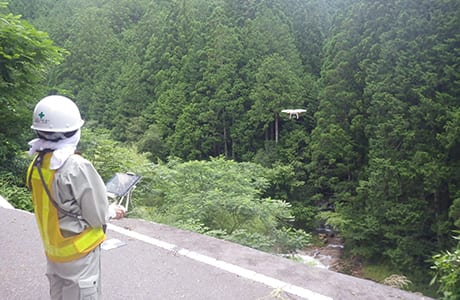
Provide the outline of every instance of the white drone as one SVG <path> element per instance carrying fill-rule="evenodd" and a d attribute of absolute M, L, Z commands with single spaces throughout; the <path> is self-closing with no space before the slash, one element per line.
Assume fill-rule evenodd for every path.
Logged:
<path fill-rule="evenodd" d="M 281 111 L 282 113 L 286 113 L 289 114 L 289 115 L 290 120 L 293 116 L 296 116 L 296 119 L 299 119 L 299 115 L 306 112 L 308 110 L 304 109 L 286 109 Z"/>

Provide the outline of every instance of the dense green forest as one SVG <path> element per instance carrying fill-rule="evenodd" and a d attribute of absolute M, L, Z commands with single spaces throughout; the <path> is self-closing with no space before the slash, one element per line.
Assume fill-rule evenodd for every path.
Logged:
<path fill-rule="evenodd" d="M 235 187 L 216 191 L 208 187 L 229 179 L 248 182 L 236 199 L 243 202 L 256 196 L 271 204 L 260 210 L 283 209 L 288 203 L 294 217 L 294 230 L 312 231 L 325 222 L 344 238 L 347 256 L 367 264 L 385 265 L 427 288 L 432 277 L 433 258 L 452 258 L 452 270 L 444 274 L 447 267 L 436 260 L 434 268 L 441 286 L 439 291 L 447 299 L 459 299 L 460 248 L 453 236 L 460 227 L 460 28 L 460 2 L 456 0 L 250 0 L 91 0 L 15 0 L 0 6 L 0 121 L 2 126 L 0 152 L 3 174 L 15 174 L 23 162 L 20 158 L 31 133 L 29 129 L 30 112 L 37 101 L 47 93 L 62 93 L 74 99 L 81 109 L 88 128 L 104 131 L 104 137 L 130 147 L 152 163 L 167 162 L 169 169 L 157 165 L 156 174 L 184 179 L 191 173 L 201 174 L 207 197 L 222 197 L 235 192 Z M 192 183 L 182 204 L 172 196 L 158 197 L 164 191 L 178 189 L 152 177 L 148 183 L 159 193 L 149 204 L 184 218 L 200 192 Z M 210 200 L 208 209 L 234 221 L 225 211 L 234 209 L 235 203 L 226 202 L 220 208 Z M 283 109 L 306 109 L 298 118 L 282 113 Z M 261 226 L 262 214 L 257 222 L 252 220 L 244 226 Z M 224 232 L 231 228 L 210 222 Z M 256 179 L 265 176 L 271 180 L 265 184 Z M 101 155 L 113 151 L 114 147 L 106 147 Z M 274 219 L 266 228 L 277 227 Z M 279 219 L 290 219 L 285 212 Z"/>

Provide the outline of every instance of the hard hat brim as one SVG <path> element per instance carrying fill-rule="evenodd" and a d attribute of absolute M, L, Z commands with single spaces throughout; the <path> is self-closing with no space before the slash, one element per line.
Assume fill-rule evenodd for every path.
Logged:
<path fill-rule="evenodd" d="M 84 120 L 81 120 L 78 124 L 70 127 L 70 126 L 66 128 L 60 128 L 46 127 L 45 125 L 39 126 L 31 125 L 31 127 L 30 128 L 34 130 L 46 132 L 69 132 L 74 131 L 82 127 L 84 123 Z"/>

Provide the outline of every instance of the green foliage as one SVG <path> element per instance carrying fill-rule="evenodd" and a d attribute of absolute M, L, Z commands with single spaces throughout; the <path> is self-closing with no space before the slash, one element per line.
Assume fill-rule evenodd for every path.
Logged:
<path fill-rule="evenodd" d="M 277 253 L 295 253 L 297 250 L 302 249 L 311 244 L 311 235 L 307 233 L 301 229 L 297 229 L 290 227 L 283 227 L 276 230 L 275 233 L 275 248 Z"/>
<path fill-rule="evenodd" d="M 0 136 L 0 194 L 7 199 L 14 207 L 30 211 L 32 210 L 30 194 L 24 186 L 24 181 L 27 164 L 27 160 L 20 157 L 19 154 L 26 144 L 31 116 L 31 109 L 38 96 L 43 93 L 46 72 L 52 65 L 57 64 L 63 59 L 64 50 L 54 45 L 47 33 L 38 30 L 31 24 L 19 16 L 8 13 L 6 2 L 0 2 L 0 122 L 1 131 Z"/>
<path fill-rule="evenodd" d="M 136 144 L 137 150 L 142 153 L 146 153 L 147 157 L 150 161 L 154 161 L 158 159 L 164 158 L 166 154 L 166 148 L 161 136 L 161 131 L 157 125 L 150 125 L 148 129 L 144 133 L 141 138 Z"/>
<path fill-rule="evenodd" d="M 274 244 L 273 239 L 269 237 L 264 235 L 257 232 L 253 232 L 243 229 L 239 229 L 229 234 L 222 231 L 210 231 L 210 235 L 223 239 L 237 243 L 257 249 L 268 252 L 273 252 L 274 248 L 273 249 Z"/>
<path fill-rule="evenodd" d="M 33 211 L 33 207 L 31 199 L 31 195 L 28 189 L 23 186 L 25 185 L 19 185 L 16 178 L 13 174 L 9 173 L 2 173 L 0 176 L 0 195 L 6 199 L 12 206 L 18 209 L 25 210 L 31 212 Z"/>
<path fill-rule="evenodd" d="M 117 171 L 122 173 L 126 172 L 143 173 L 148 168 L 149 162 L 144 154 L 139 154 L 134 147 L 125 145 L 112 139 L 108 130 L 102 129 L 96 129 L 82 128 L 81 141 L 79 145 L 79 150 L 85 158 L 92 162 L 104 180 L 109 180 Z"/>
<path fill-rule="evenodd" d="M 458 228 L 460 228 L 460 197 L 456 197 L 458 198 L 455 198 L 450 208 L 449 209 L 449 217 L 453 219 L 451 220 L 454 220 L 454 225 Z"/>
<path fill-rule="evenodd" d="M 38 30 L 32 25 L 18 15 L 8 13 L 5 2 L 0 2 L 0 108 L 0 125 L 2 129 L 0 133 L 0 169 L 10 169 L 8 165 L 4 163 L 13 159 L 15 155 L 25 145 L 25 138 L 31 114 L 30 112 L 32 105 L 40 95 L 44 95 L 44 85 L 46 73 L 49 67 L 60 62 L 65 51 L 54 45 L 47 33 Z"/>
<path fill-rule="evenodd" d="M 433 256 L 433 264 L 431 268 L 434 270 L 435 274 L 434 278 L 432 280 L 431 284 L 435 283 L 439 284 L 439 292 L 443 295 L 442 299 L 447 299 L 451 300 L 460 299 L 460 235 L 453 238 L 458 241 L 456 247 L 451 251 L 444 251 L 440 253 Z M 460 233 L 459 231 L 456 231 L 456 234 Z"/>
<path fill-rule="evenodd" d="M 292 206 L 292 213 L 294 217 L 294 227 L 303 229 L 309 232 L 312 232 L 319 227 L 318 216 L 318 207 L 308 204 L 303 203 L 305 202 L 291 202 Z"/>
<path fill-rule="evenodd" d="M 316 188 L 318 201 L 331 201 L 335 211 L 322 214 L 330 223 L 338 227 L 350 252 L 368 259 L 383 258 L 401 271 L 413 270 L 415 266 L 426 274 L 428 267 L 426 261 L 432 251 L 449 248 L 448 234 L 456 220 L 455 200 L 458 194 L 458 151 L 454 149 L 458 137 L 456 117 L 459 72 L 450 72 L 458 63 L 458 52 L 452 44 L 458 43 L 459 5 L 457 1 L 446 1 L 438 6 L 429 1 L 403 2 L 357 1 L 338 15 L 337 21 L 325 46 L 320 107 L 316 114 L 318 123 L 312 134 L 311 181 Z M 336 133 L 328 139 L 328 133 Z"/>
<path fill-rule="evenodd" d="M 131 172 L 139 175 L 144 176 L 141 182 L 136 189 L 133 196 L 135 199 L 130 204 L 130 209 L 134 208 L 137 203 L 148 202 L 151 196 L 151 189 L 149 177 L 144 175 L 149 173 L 150 167 L 150 163 L 146 154 L 139 153 L 134 146 L 130 146 L 113 140 L 110 135 L 109 131 L 105 129 L 95 128 L 83 128 L 82 131 L 80 144 L 77 150 L 81 152 L 83 156 L 91 162 L 99 173 L 104 181 L 107 182 L 117 173 L 124 173 Z"/>
<path fill-rule="evenodd" d="M 213 230 L 204 233 L 220 238 L 263 251 L 274 253 L 288 254 L 295 253 L 297 250 L 302 249 L 311 244 L 311 235 L 302 230 L 294 229 L 290 227 L 284 227 L 275 230 L 270 236 L 244 229 L 238 229 L 230 234 L 219 230 Z"/>
<path fill-rule="evenodd" d="M 186 229 L 193 229 L 203 233 L 234 241 L 253 247 L 265 250 L 288 250 L 293 251 L 309 242 L 309 236 L 299 230 L 288 229 L 292 216 L 290 212 L 290 205 L 286 202 L 269 198 L 261 198 L 262 193 L 270 184 L 265 177 L 267 170 L 259 165 L 248 163 L 239 163 L 221 158 L 216 158 L 209 161 L 198 161 L 180 162 L 172 159 L 166 164 L 153 165 L 152 173 L 146 176 L 151 182 L 153 196 L 149 203 L 143 203 L 154 208 L 138 208 L 139 214 L 146 218 L 180 227 Z"/>

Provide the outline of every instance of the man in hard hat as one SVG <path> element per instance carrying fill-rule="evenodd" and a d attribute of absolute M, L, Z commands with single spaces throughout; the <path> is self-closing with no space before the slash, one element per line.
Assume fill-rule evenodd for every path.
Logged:
<path fill-rule="evenodd" d="M 80 129 L 84 122 L 81 117 L 79 109 L 73 101 L 66 97 L 56 95 L 45 97 L 36 104 L 34 111 L 32 128 L 39 137 L 29 142 L 30 154 L 35 156 L 27 171 L 27 185 L 32 191 L 32 197 L 36 219 L 42 239 L 47 261 L 46 275 L 49 281 L 51 299 L 99 299 L 101 295 L 100 282 L 100 245 L 105 239 L 105 225 L 111 214 L 115 218 L 121 218 L 125 215 L 123 209 L 118 207 L 110 207 L 114 210 L 110 213 L 105 184 L 91 163 L 80 155 L 74 154 L 80 138 Z"/>

